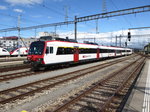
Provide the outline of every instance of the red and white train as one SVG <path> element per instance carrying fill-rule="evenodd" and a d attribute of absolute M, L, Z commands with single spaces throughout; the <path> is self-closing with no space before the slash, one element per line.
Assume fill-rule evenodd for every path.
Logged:
<path fill-rule="evenodd" d="M 30 49 L 25 47 L 22 47 L 18 48 L 14 48 L 10 53 L 11 56 L 19 56 L 17 55 L 23 56 L 27 56 L 28 52 L 28 49 Z"/>
<path fill-rule="evenodd" d="M 10 56 L 10 54 L 8 50 L 4 48 L 1 48 L 0 46 L 0 57 Z"/>
<path fill-rule="evenodd" d="M 98 60 L 102 58 L 112 57 L 116 57 L 121 56 L 132 54 L 132 49 L 126 48 L 114 47 L 106 46 L 102 46 L 98 45 L 88 44 L 73 42 L 58 40 L 47 40 L 45 41 L 36 41 L 31 43 L 28 54 L 26 63 L 30 63 L 32 66 L 32 67 L 36 68 L 44 66 L 49 66 L 57 64 L 72 63 L 80 62 L 85 61 L 94 60 Z"/>

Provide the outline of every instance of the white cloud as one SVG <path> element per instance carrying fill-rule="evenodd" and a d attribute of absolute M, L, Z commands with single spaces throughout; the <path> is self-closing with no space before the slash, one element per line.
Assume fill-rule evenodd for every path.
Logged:
<path fill-rule="evenodd" d="M 27 5 L 40 4 L 44 1 L 42 0 L 5 0 L 6 2 L 11 4 L 12 5 Z"/>
<path fill-rule="evenodd" d="M 23 10 L 21 9 L 14 9 L 13 11 L 21 13 L 23 13 Z"/>
<path fill-rule="evenodd" d="M 93 42 L 94 40 L 100 45 L 109 45 L 107 46 L 114 45 L 115 47 L 116 37 L 117 35 L 118 37 L 117 45 L 120 45 L 120 40 L 119 36 L 121 35 L 122 36 L 121 39 L 121 44 L 123 48 L 126 45 L 124 44 L 127 40 L 127 35 L 129 31 L 129 30 L 120 30 L 118 31 L 104 33 L 94 34 L 96 33 L 82 32 L 77 32 L 77 37 L 79 42 L 82 42 L 86 40 L 86 41 L 90 41 Z M 128 40 L 128 47 L 135 48 L 140 48 L 142 49 L 147 43 L 148 45 L 148 40 L 150 43 L 150 39 L 149 35 L 150 30 L 130 30 L 131 33 L 131 39 L 130 43 Z M 74 37 L 74 31 L 65 32 L 59 31 L 61 33 L 57 33 L 63 38 L 68 37 L 72 39 L 74 39 L 75 35 Z M 135 36 L 137 35 L 142 35 L 140 36 Z"/>
<path fill-rule="evenodd" d="M 0 10 L 6 10 L 8 8 L 5 6 L 1 6 L 0 4 Z"/>

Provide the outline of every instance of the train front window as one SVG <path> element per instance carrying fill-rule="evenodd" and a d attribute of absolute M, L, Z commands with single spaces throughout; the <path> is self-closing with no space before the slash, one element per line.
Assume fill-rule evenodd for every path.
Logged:
<path fill-rule="evenodd" d="M 8 52 L 4 49 L 1 51 L 6 52 Z"/>
<path fill-rule="evenodd" d="M 42 55 L 44 50 L 45 43 L 41 41 L 36 41 L 38 42 L 33 42 L 30 46 L 29 53 L 27 54 L 32 55 Z"/>

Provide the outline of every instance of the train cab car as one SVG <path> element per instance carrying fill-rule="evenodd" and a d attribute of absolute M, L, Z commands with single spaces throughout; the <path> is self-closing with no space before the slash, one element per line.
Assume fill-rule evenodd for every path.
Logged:
<path fill-rule="evenodd" d="M 134 50 L 127 48 L 126 48 L 125 52 L 126 50 L 126 55 L 130 55 L 134 52 L 132 51 Z"/>
<path fill-rule="evenodd" d="M 45 46 L 45 42 L 43 41 L 36 41 L 31 43 L 27 58 L 27 62 L 24 63 L 31 63 L 33 67 L 35 67 L 39 65 L 44 65 L 45 64 L 43 60 L 44 60 L 45 48 L 46 50 Z"/>
<path fill-rule="evenodd" d="M 26 56 L 28 53 L 28 48 L 24 47 L 20 47 L 22 48 L 17 48 L 13 49 L 10 53 L 11 56 L 18 56 L 20 53 L 20 56 Z"/>
<path fill-rule="evenodd" d="M 0 57 L 9 56 L 10 56 L 10 53 L 4 48 L 0 48 Z"/>

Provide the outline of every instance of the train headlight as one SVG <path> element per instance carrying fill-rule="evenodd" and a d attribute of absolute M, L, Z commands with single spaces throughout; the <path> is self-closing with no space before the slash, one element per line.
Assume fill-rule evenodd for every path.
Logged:
<path fill-rule="evenodd" d="M 38 61 L 42 61 L 44 59 L 42 58 L 38 58 Z"/>

